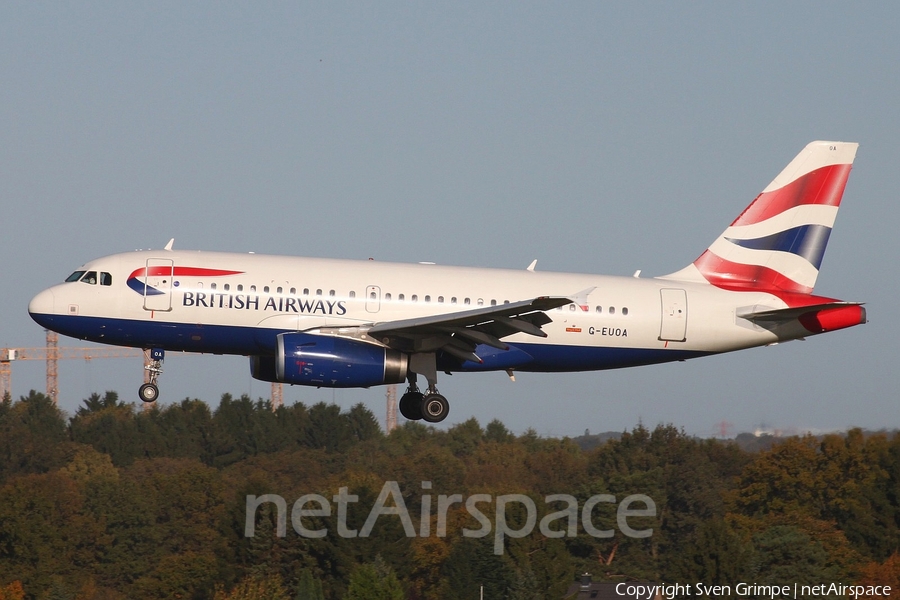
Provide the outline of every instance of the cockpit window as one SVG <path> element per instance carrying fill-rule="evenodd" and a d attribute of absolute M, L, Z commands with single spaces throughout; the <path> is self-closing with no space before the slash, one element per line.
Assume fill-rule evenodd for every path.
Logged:
<path fill-rule="evenodd" d="M 104 272 L 100 272 L 100 285 L 105 286 L 112 286 L 112 277 L 110 273 Z"/>
<path fill-rule="evenodd" d="M 81 278 L 85 273 L 85 271 L 76 271 L 70 275 L 65 281 L 68 282 L 74 282 L 80 280 Z"/>
<path fill-rule="evenodd" d="M 93 285 L 97 283 L 97 272 L 93 271 L 89 271 L 81 278 L 81 282 Z"/>

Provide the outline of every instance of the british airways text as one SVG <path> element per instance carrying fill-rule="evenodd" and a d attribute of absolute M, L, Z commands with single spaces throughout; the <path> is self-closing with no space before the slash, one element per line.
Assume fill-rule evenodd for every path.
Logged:
<path fill-rule="evenodd" d="M 182 305 L 186 307 L 197 307 L 227 309 L 301 313 L 331 315 L 344 315 L 347 311 L 345 301 L 305 298 L 267 296 L 264 300 L 258 295 L 233 294 L 197 292 L 185 292 Z"/>

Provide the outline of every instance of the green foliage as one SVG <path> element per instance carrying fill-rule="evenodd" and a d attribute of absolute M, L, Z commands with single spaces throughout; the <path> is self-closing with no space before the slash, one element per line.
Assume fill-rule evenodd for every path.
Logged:
<path fill-rule="evenodd" d="M 102 537 L 102 526 L 84 507 L 84 499 L 75 481 L 59 471 L 37 475 L 33 474 L 17 477 L 0 487 L 0 581 L 21 580 L 27 590 L 46 590 L 61 581 L 77 581 L 84 569 L 96 564 Z"/>
<path fill-rule="evenodd" d="M 494 554 L 492 537 L 476 538 L 465 537 L 455 542 L 443 569 L 443 592 L 442 597 L 448 600 L 461 600 L 479 597 L 482 587 L 486 598 L 500 598 L 505 596 L 508 589 L 514 585 L 515 572 L 505 556 Z"/>
<path fill-rule="evenodd" d="M 402 587 L 393 570 L 378 557 L 376 557 L 376 562 L 364 564 L 356 568 L 351 576 L 345 600 L 403 600 L 404 596 Z"/>
<path fill-rule="evenodd" d="M 115 600 L 138 598 L 317 600 L 345 598 L 473 598 L 484 588 L 486 598 L 559 599 L 577 572 L 591 571 L 597 580 L 694 581 L 718 583 L 846 580 L 896 576 L 900 543 L 900 436 L 848 434 L 784 439 L 751 453 L 733 444 L 692 438 L 673 426 L 639 427 L 585 451 L 569 439 L 545 439 L 530 430 L 517 438 L 495 419 L 484 428 L 473 418 L 444 430 L 409 422 L 385 437 L 372 413 L 362 404 L 343 412 L 333 404 L 283 406 L 273 411 L 268 401 L 224 396 L 215 411 L 197 399 L 139 411 L 112 392 L 91 395 L 67 422 L 49 398 L 34 392 L 16 401 L 0 401 L 0 598 Z M 446 509 L 446 537 L 437 537 L 439 496 L 525 493 L 538 507 L 537 521 L 563 506 L 545 504 L 547 494 L 570 494 L 580 506 L 597 493 L 615 496 L 616 502 L 598 502 L 588 516 L 599 529 L 616 529 L 612 538 L 592 537 L 581 524 L 575 537 L 548 538 L 539 533 L 503 539 L 503 555 L 494 554 L 494 536 L 466 538 L 461 529 L 479 527 L 460 502 Z M 430 536 L 409 538 L 397 515 L 381 514 L 369 537 L 338 537 L 335 502 L 329 516 L 303 517 L 306 527 L 330 531 L 323 539 L 302 538 L 291 528 L 292 503 L 305 494 L 319 494 L 330 502 L 341 486 L 359 498 L 347 506 L 349 528 L 360 531 L 386 481 L 396 482 L 417 532 L 425 522 Z M 632 493 L 649 496 L 657 508 L 655 517 L 628 517 L 632 528 L 654 530 L 650 538 L 627 538 L 617 526 L 616 505 Z M 276 507 L 267 503 L 256 514 L 254 537 L 245 537 L 247 495 L 280 494 L 287 504 L 287 535 L 278 537 Z M 526 507 L 514 502 L 507 505 L 506 522 L 513 530 L 526 523 Z M 493 522 L 492 508 L 481 506 Z"/>
<path fill-rule="evenodd" d="M 501 443 L 508 443 L 513 441 L 515 437 L 506 427 L 502 422 L 497 419 L 493 419 L 485 428 L 485 440 Z"/>
<path fill-rule="evenodd" d="M 324 600 L 323 590 L 321 581 L 314 577 L 312 573 L 309 569 L 303 569 L 296 587 L 296 592 L 292 600 Z"/>
<path fill-rule="evenodd" d="M 50 398 L 43 394 L 31 390 L 28 396 L 22 397 L 15 404 L 8 401 L 0 402 L 0 482 L 12 474 L 20 473 L 44 473 L 62 465 L 70 448 L 66 443 L 68 439 L 64 417 Z"/>
<path fill-rule="evenodd" d="M 828 556 L 823 546 L 798 527 L 780 525 L 769 528 L 753 537 L 753 542 L 756 553 L 754 568 L 754 580 L 762 584 L 780 585 L 785 581 L 796 581 L 801 584 L 813 584 L 820 581 L 830 581 L 839 580 L 844 573 L 837 573 L 829 567 Z"/>
<path fill-rule="evenodd" d="M 230 593 L 226 594 L 220 591 L 216 593 L 214 600 L 291 600 L 289 593 L 278 576 L 270 576 L 265 578 L 249 577 L 240 582 Z"/>

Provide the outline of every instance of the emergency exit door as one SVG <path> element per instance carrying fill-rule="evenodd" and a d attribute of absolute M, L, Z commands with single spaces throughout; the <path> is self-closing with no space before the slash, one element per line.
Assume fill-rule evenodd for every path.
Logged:
<path fill-rule="evenodd" d="M 664 341 L 671 341 L 682 342 L 686 340 L 687 311 L 687 304 L 686 291 L 681 289 L 661 289 L 661 326 L 659 340 Z"/>

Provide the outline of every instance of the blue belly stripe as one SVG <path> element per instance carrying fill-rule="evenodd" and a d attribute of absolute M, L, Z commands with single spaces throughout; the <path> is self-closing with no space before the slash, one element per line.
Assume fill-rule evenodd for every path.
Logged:
<path fill-rule="evenodd" d="M 276 336 L 289 330 L 253 327 L 175 323 L 65 315 L 32 314 L 33 319 L 40 325 L 69 337 L 112 345 L 204 353 L 242 355 L 275 355 L 277 346 Z M 528 372 L 567 372 L 601 370 L 653 364 L 689 359 L 709 355 L 713 352 L 690 351 L 674 349 L 653 349 L 559 345 L 537 343 L 510 345 L 510 351 L 506 352 L 480 345 L 475 351 L 484 361 L 484 365 L 466 361 L 461 366 L 458 361 L 446 356 L 440 356 L 438 365 L 441 370 L 458 371 L 487 371 L 511 369 Z"/>

